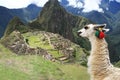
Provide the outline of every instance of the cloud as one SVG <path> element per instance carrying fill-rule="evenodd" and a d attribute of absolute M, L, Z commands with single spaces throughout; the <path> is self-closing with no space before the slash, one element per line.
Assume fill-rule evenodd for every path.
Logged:
<path fill-rule="evenodd" d="M 101 0 L 84 0 L 84 4 L 83 9 L 84 7 L 83 12 L 89 12 L 94 10 L 99 12 L 103 12 L 102 8 L 99 7 L 100 3 L 101 5 Z"/>
<path fill-rule="evenodd" d="M 48 0 L 32 0 L 32 3 L 34 3 L 38 6 L 43 7 L 44 5 Z"/>
<path fill-rule="evenodd" d="M 83 4 L 79 1 L 81 0 L 66 0 L 69 2 L 68 6 L 77 7 L 78 8 L 82 8 L 83 6 Z"/>
<path fill-rule="evenodd" d="M 116 1 L 120 3 L 120 0 L 116 0 Z"/>
<path fill-rule="evenodd" d="M 99 7 L 99 5 L 100 5 L 102 0 L 66 0 L 69 2 L 68 5 L 68 6 L 72 6 L 78 8 L 83 8 L 83 12 L 89 12 L 93 10 L 100 11 L 98 12 L 103 12 L 102 8 Z M 25 1 L 21 0 L 0 0 L 0 6 L 4 6 L 8 8 L 21 8 L 26 7 L 30 4 L 33 3 L 37 5 L 38 6 L 43 7 L 44 5 L 48 0 L 23 0 Z M 63 0 L 58 0 L 61 1 L 65 1 Z M 120 2 L 120 0 L 115 0 L 118 1 Z"/>
<path fill-rule="evenodd" d="M 0 6 L 3 6 L 9 8 L 21 8 L 26 7 L 30 4 L 33 3 L 41 7 L 45 5 L 44 4 L 49 0 L 23 0 L 25 1 L 21 0 L 0 0 Z"/>
<path fill-rule="evenodd" d="M 66 0 L 69 1 L 68 7 L 69 6 L 70 6 L 78 8 L 83 8 L 83 12 L 89 12 L 94 10 L 99 12 L 103 12 L 102 8 L 100 8 L 100 6 L 98 5 L 100 5 L 102 0 Z"/>
<path fill-rule="evenodd" d="M 109 0 L 109 2 L 111 1 L 115 1 L 113 0 Z"/>
<path fill-rule="evenodd" d="M 33 3 L 37 5 L 38 6 L 43 7 L 44 5 L 48 0 L 31 0 L 31 3 Z M 57 0 L 60 1 L 62 0 Z"/>
<path fill-rule="evenodd" d="M 3 7 L 12 8 L 10 9 L 15 8 L 21 8 L 26 7 L 30 4 L 33 3 L 37 5 L 38 6 L 43 7 L 44 5 L 48 0 L 0 0 L 0 6 L 5 6 Z M 62 0 L 57 0 L 60 1 Z"/>
<path fill-rule="evenodd" d="M 111 1 L 116 1 L 120 3 L 120 0 L 108 0 Z"/>
<path fill-rule="evenodd" d="M 23 0 L 25 1 L 21 0 L 0 0 L 0 6 L 3 6 L 9 8 L 18 8 L 25 7 L 29 4 L 30 0 Z"/>

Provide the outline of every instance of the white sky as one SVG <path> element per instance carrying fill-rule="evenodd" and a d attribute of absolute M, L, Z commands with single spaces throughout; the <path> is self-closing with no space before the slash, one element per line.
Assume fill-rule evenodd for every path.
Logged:
<path fill-rule="evenodd" d="M 84 4 L 83 9 L 84 7 L 83 12 L 89 12 L 93 10 L 95 10 L 99 12 L 103 12 L 102 8 L 99 7 L 100 3 L 101 5 L 101 0 L 84 0 L 85 6 Z"/>
<path fill-rule="evenodd" d="M 120 2 L 120 0 L 115 0 L 118 2 Z"/>
<path fill-rule="evenodd" d="M 33 3 L 37 5 L 38 6 L 42 7 L 48 0 L 0 0 L 0 6 L 3 6 L 11 9 L 14 8 L 21 8 L 26 7 L 30 4 Z M 79 1 L 81 0 L 66 0 L 70 3 L 68 5 L 79 8 L 84 8 L 83 11 L 84 12 L 89 12 L 93 10 L 95 10 L 100 12 L 104 11 L 98 6 L 101 4 L 101 0 L 82 0 L 84 1 L 84 5 Z M 120 0 L 115 0 L 118 2 L 120 2 Z M 114 0 L 110 0 L 108 1 L 112 1 Z M 58 0 L 60 1 L 62 0 Z"/>
<path fill-rule="evenodd" d="M 83 6 L 83 4 L 78 0 L 66 0 L 70 2 L 69 3 L 68 5 L 75 7 L 82 8 Z"/>
<path fill-rule="evenodd" d="M 120 0 L 116 0 L 115 1 L 120 2 Z M 115 0 L 109 0 L 109 1 L 113 1 Z"/>
<path fill-rule="evenodd" d="M 0 6 L 3 6 L 9 8 L 20 8 L 27 7 L 29 4 L 34 3 L 39 6 L 43 6 L 48 0 L 0 0 Z"/>

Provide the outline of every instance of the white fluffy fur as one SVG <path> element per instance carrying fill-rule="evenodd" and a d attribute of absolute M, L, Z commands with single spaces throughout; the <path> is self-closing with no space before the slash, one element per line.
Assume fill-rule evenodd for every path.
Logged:
<path fill-rule="evenodd" d="M 78 31 L 79 32 L 81 32 L 79 35 L 83 37 L 87 37 L 91 43 L 91 49 L 92 47 L 91 52 L 91 53 L 88 60 L 88 71 L 91 77 L 91 80 L 120 80 L 120 69 L 117 68 L 113 66 L 110 62 L 109 56 L 108 45 L 105 39 L 100 39 L 95 36 L 95 32 L 94 27 L 96 27 L 96 25 L 90 24 L 86 26 L 90 28 L 86 29 L 84 29 L 84 28 Z"/>

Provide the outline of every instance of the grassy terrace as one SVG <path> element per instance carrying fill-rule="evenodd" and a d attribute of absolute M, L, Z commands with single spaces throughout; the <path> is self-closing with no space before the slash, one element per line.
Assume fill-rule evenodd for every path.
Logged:
<path fill-rule="evenodd" d="M 80 65 L 76 63 L 77 64 L 62 64 L 54 62 L 49 61 L 44 59 L 40 56 L 34 55 L 17 55 L 6 48 L 0 44 L 0 80 L 89 80 L 89 75 L 88 75 L 86 67 L 80 66 Z M 58 50 L 53 48 L 49 43 L 48 39 L 44 38 L 42 34 L 36 35 L 32 35 L 32 33 L 26 33 L 21 35 L 25 36 L 24 37 L 24 38 L 29 40 L 29 46 L 34 48 L 39 47 L 40 47 L 46 50 L 55 57 L 59 57 L 63 55 L 62 54 L 58 54 Z M 79 50 L 76 51 L 80 52 Z M 55 40 L 54 38 L 53 40 Z"/>
<path fill-rule="evenodd" d="M 63 55 L 61 54 L 59 54 L 58 50 L 53 48 L 49 43 L 48 39 L 42 40 L 44 37 L 42 34 L 36 35 L 32 35 L 31 33 L 25 33 L 27 34 L 23 34 L 24 38 L 29 40 L 29 43 L 30 47 L 37 48 L 37 47 L 41 47 L 41 48 L 46 50 L 55 57 L 59 57 Z M 31 36 L 29 35 L 31 34 Z"/>
<path fill-rule="evenodd" d="M 0 71 L 1 75 L 0 73 L 1 80 L 89 80 L 89 76 L 88 76 L 86 68 L 76 64 L 64 64 L 54 63 L 50 61 L 45 60 L 39 56 L 35 55 L 18 56 L 2 46 L 1 44 L 0 47 Z"/>

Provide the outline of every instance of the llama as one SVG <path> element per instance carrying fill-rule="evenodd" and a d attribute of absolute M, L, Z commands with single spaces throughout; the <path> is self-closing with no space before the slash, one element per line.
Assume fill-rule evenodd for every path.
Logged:
<path fill-rule="evenodd" d="M 90 75 L 91 79 L 92 80 L 120 80 L 120 69 L 113 66 L 110 62 L 109 56 L 108 45 L 105 39 L 103 38 L 105 37 L 104 32 L 106 31 L 107 33 L 108 29 L 105 29 L 106 24 L 100 24 L 98 25 L 94 24 L 90 24 L 88 25 L 87 25 L 82 29 L 78 31 L 78 34 L 79 36 L 88 38 L 91 44 L 91 51 L 90 55 L 88 59 L 88 71 Z"/>

